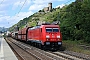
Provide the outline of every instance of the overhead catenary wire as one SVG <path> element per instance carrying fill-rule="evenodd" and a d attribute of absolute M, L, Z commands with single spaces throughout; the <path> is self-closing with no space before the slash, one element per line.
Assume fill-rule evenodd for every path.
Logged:
<path fill-rule="evenodd" d="M 18 15 L 22 9 L 25 4 L 27 0 L 25 0 L 19 11 L 16 13 L 15 14 L 18 18 L 19 16 Z M 21 1 L 20 2 L 21 4 Z M 19 5 L 18 6 L 19 8 Z"/>
<path fill-rule="evenodd" d="M 17 15 L 18 15 L 25 4 L 27 0 L 25 0 L 22 6 L 18 12 Z M 20 1 L 20 3 L 21 3 L 21 2 Z"/>
<path fill-rule="evenodd" d="M 19 8 L 19 4 L 21 4 L 21 1 L 20 1 L 17 8 Z M 18 14 L 17 13 L 16 11 L 14 15 Z"/>
<path fill-rule="evenodd" d="M 73 0 L 70 0 L 64 3 L 65 4 L 66 4 L 72 1 Z"/>

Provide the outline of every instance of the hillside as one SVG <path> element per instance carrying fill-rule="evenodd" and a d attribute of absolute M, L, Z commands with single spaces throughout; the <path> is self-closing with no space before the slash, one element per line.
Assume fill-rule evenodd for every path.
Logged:
<path fill-rule="evenodd" d="M 58 21 L 56 20 L 60 21 L 60 26 L 63 38 L 63 40 L 82 40 L 82 41 L 90 43 L 90 39 L 89 41 L 90 37 L 90 12 L 89 14 L 90 10 L 90 6 L 89 8 L 90 4 L 90 0 L 76 0 L 76 1 L 72 3 L 67 6 L 65 6 L 62 8 L 53 8 L 52 11 L 47 13 L 43 12 L 43 10 L 39 10 L 41 11 L 35 13 L 27 18 L 25 18 L 22 20 L 21 20 L 16 24 L 10 28 L 11 31 L 14 30 L 15 27 L 17 26 L 21 29 L 25 27 L 26 25 L 29 26 L 36 26 L 37 22 L 39 21 L 43 22 L 41 21 L 44 21 L 52 23 L 54 21 Z"/>

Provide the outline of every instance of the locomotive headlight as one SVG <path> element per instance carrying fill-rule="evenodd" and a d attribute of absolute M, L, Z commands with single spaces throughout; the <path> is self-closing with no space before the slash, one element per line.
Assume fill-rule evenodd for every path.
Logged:
<path fill-rule="evenodd" d="M 58 45 L 61 45 L 63 43 L 59 42 L 58 41 Z"/>
<path fill-rule="evenodd" d="M 46 38 L 50 38 L 50 36 L 48 35 L 46 35 Z"/>
<path fill-rule="evenodd" d="M 46 45 L 50 45 L 50 42 L 46 42 Z"/>
<path fill-rule="evenodd" d="M 56 37 L 59 38 L 60 38 L 60 34 L 59 36 Z"/>

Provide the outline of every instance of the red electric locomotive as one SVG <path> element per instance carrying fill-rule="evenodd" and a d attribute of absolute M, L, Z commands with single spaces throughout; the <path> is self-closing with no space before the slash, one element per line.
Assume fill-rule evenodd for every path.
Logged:
<path fill-rule="evenodd" d="M 36 44 L 40 46 L 47 47 L 52 47 L 52 48 L 56 47 L 60 47 L 62 44 L 62 35 L 61 34 L 59 25 L 40 25 L 42 26 L 31 27 L 27 27 L 23 29 L 18 32 L 18 39 L 26 41 L 30 41 L 31 43 Z"/>

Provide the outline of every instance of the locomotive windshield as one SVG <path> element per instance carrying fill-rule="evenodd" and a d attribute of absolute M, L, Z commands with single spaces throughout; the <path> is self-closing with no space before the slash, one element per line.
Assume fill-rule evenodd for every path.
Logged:
<path fill-rule="evenodd" d="M 46 28 L 46 32 L 52 32 L 52 28 Z"/>
<path fill-rule="evenodd" d="M 59 32 L 59 28 L 46 28 L 46 32 Z"/>
<path fill-rule="evenodd" d="M 59 32 L 59 29 L 57 28 L 53 28 L 53 32 Z"/>

